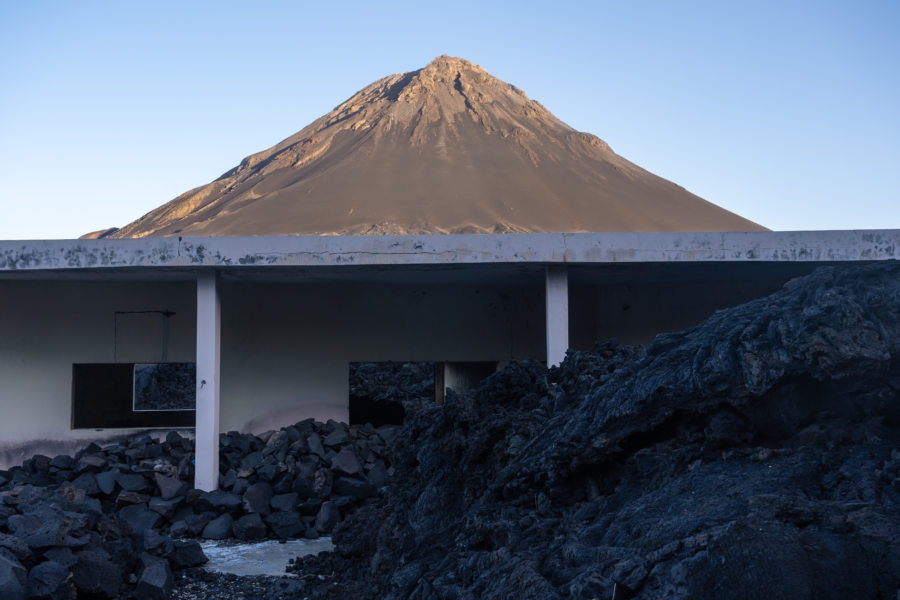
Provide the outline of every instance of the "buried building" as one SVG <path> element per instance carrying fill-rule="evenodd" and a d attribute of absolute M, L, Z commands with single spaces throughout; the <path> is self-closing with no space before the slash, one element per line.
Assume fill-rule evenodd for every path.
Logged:
<path fill-rule="evenodd" d="M 218 433 L 233 430 L 262 432 L 308 417 L 348 421 L 348 364 L 359 361 L 432 361 L 446 364 L 444 385 L 467 372 L 455 363 L 477 363 L 478 368 L 530 357 L 558 364 L 568 348 L 590 348 L 595 340 L 614 337 L 625 343 L 650 341 L 656 334 L 690 327 L 718 310 L 762 296 L 821 265 L 889 260 L 900 258 L 900 230 L 883 231 L 442 235 L 161 238 L 0 242 L 0 435 L 3 463 L 11 465 L 36 452 L 53 455 L 96 440 L 150 428 L 196 427 L 196 487 L 211 490 L 218 482 Z"/>

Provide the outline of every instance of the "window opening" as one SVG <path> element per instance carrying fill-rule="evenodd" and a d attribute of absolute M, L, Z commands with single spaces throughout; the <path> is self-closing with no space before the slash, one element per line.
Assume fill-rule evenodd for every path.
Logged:
<path fill-rule="evenodd" d="M 133 369 L 133 411 L 161 411 L 194 410 L 196 403 L 196 363 L 136 363 Z"/>
<path fill-rule="evenodd" d="M 112 363 L 77 363 L 72 365 L 72 428 L 125 428 L 193 426 L 195 421 L 196 371 L 195 363 L 169 362 L 169 347 L 173 310 L 158 310 L 117 311 L 113 313 L 113 326 Z"/>

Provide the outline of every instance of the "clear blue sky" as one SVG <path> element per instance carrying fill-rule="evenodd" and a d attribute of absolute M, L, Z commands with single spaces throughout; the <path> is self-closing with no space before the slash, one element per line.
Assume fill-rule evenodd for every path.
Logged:
<path fill-rule="evenodd" d="M 440 53 L 461 56 L 516 85 L 576 129 L 599 135 L 623 156 L 713 202 L 774 229 L 900 228 L 900 1 L 610 2 L 338 2 L 24 2 L 0 1 L 0 239 L 63 238 L 110 226 L 123 225 L 191 188 L 213 180 L 245 157 L 287 137 L 379 77 L 422 67 Z"/>

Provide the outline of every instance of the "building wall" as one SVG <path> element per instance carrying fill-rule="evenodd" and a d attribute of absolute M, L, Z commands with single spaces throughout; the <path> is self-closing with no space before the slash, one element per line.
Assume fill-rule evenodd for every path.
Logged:
<path fill-rule="evenodd" d="M 348 366 L 351 361 L 412 360 L 508 360 L 512 358 L 543 358 L 544 349 L 542 290 L 451 286 L 244 284 L 221 284 L 222 323 L 221 430 L 263 431 L 309 417 L 348 420 Z M 130 432 L 123 430 L 71 430 L 72 363 L 157 362 L 162 358 L 160 317 L 139 311 L 171 310 L 176 313 L 170 320 L 167 361 L 194 362 L 196 335 L 196 288 L 194 283 L 1 281 L 0 286 L 0 410 L 0 465 L 16 464 L 37 451 L 49 455 L 76 450 L 88 440 L 101 440 Z"/>
<path fill-rule="evenodd" d="M 651 342 L 657 334 L 682 330 L 702 322 L 717 310 L 735 306 L 777 291 L 785 283 L 784 276 L 743 280 L 674 282 L 606 285 L 602 284 L 573 286 L 570 290 L 570 347 L 584 350 L 590 349 L 595 341 L 614 338 L 622 344 L 643 344 Z"/>
<path fill-rule="evenodd" d="M 118 333 L 115 312 L 171 309 L 168 355 L 170 361 L 194 361 L 196 312 L 195 287 L 192 283 L 108 283 L 21 281 L 0 281 L 0 408 L 4 417 L 0 420 L 0 464 L 16 463 L 36 451 L 51 455 L 74 450 L 87 440 L 102 439 L 123 434 L 123 430 L 71 430 L 72 363 L 157 361 L 161 358 L 162 331 L 160 318 L 150 319 L 147 314 L 120 315 Z"/>
<path fill-rule="evenodd" d="M 499 361 L 528 358 L 545 359 L 544 289 L 538 286 L 459 286 L 455 285 L 231 283 L 220 283 L 222 321 L 221 430 L 263 431 L 308 418 L 348 420 L 348 363 L 356 361 Z M 176 313 L 171 318 L 166 360 L 178 362 L 195 361 L 196 291 L 195 283 L 0 281 L 0 443 L 0 465 L 17 463 L 37 451 L 50 455 L 72 451 L 89 440 L 103 439 L 126 431 L 71 430 L 71 364 L 94 362 L 155 362 L 161 359 L 160 318 L 149 313 L 119 314 L 115 312 L 170 310 Z M 657 333 L 677 330 L 699 322 L 716 310 L 777 290 L 782 281 L 759 279 L 753 281 L 573 286 L 570 292 L 571 347 L 588 348 L 597 340 L 615 336 L 623 343 L 649 342 Z"/>
<path fill-rule="evenodd" d="M 545 352 L 543 322 L 543 289 L 535 288 L 466 287 L 446 285 L 424 287 L 404 285 L 350 285 L 228 284 L 221 286 L 222 332 L 221 424 L 223 429 L 264 430 L 310 416 L 348 420 L 348 362 L 365 361 L 451 361 L 470 360 L 503 361 L 515 358 L 543 358 Z"/>

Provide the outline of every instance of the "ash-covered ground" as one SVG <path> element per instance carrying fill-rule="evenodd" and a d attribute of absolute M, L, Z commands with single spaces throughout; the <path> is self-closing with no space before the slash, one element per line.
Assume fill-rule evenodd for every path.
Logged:
<path fill-rule="evenodd" d="M 469 395 L 449 395 L 443 407 L 401 391 L 405 420 L 403 427 L 300 423 L 262 437 L 232 434 L 222 436 L 222 491 L 211 493 L 190 490 L 192 443 L 175 435 L 161 443 L 142 437 L 105 448 L 89 447 L 74 457 L 36 457 L 0 476 L 0 598 L 114 597 L 376 599 L 735 598 L 897 598 L 900 587 L 900 264 L 883 263 L 861 267 L 821 269 L 769 297 L 718 313 L 691 330 L 660 336 L 645 348 L 599 343 L 594 352 L 572 352 L 561 366 L 549 370 L 536 363 L 512 363 Z M 294 561 L 295 578 L 241 578 L 204 573 L 191 567 L 203 561 L 191 537 L 312 537 L 330 532 L 336 551 Z"/>

